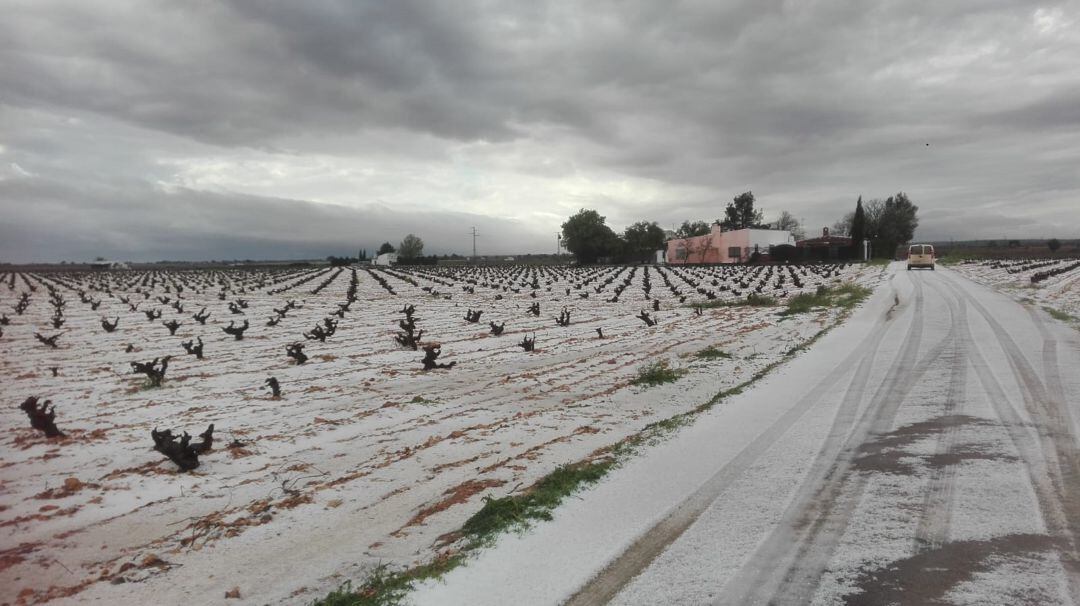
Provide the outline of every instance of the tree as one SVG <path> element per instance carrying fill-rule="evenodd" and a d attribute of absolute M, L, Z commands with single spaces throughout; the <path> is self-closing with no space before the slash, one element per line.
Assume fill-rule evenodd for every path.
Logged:
<path fill-rule="evenodd" d="M 721 222 L 722 227 L 728 230 L 732 230 L 761 227 L 763 220 L 761 211 L 755 210 L 754 206 L 755 198 L 750 190 L 735 197 L 732 202 L 727 205 L 725 212 L 725 217 Z"/>
<path fill-rule="evenodd" d="M 395 248 L 388 242 L 384 242 L 377 251 L 377 255 L 380 255 L 395 252 Z"/>
<path fill-rule="evenodd" d="M 665 241 L 665 234 L 663 229 L 655 222 L 640 221 L 626 228 L 623 235 L 624 249 L 625 254 L 635 260 L 646 260 L 651 258 L 655 251 L 663 248 Z"/>
<path fill-rule="evenodd" d="M 585 264 L 595 263 L 599 257 L 610 255 L 620 244 L 618 236 L 605 223 L 605 217 L 601 216 L 594 210 L 581 209 L 578 213 L 572 216 L 562 224 L 562 240 L 564 247 L 574 255 L 580 263 Z"/>
<path fill-rule="evenodd" d="M 1051 253 L 1056 253 L 1059 248 L 1061 247 L 1061 243 L 1059 239 L 1055 238 L 1048 239 L 1047 245 Z"/>
<path fill-rule="evenodd" d="M 850 237 L 851 235 L 854 216 L 854 211 L 850 211 L 844 215 L 841 219 L 833 223 L 833 224 L 830 228 L 830 234 L 837 236 Z"/>
<path fill-rule="evenodd" d="M 703 221 L 684 221 L 677 231 L 675 233 L 676 238 L 685 238 L 706 235 L 712 230 L 709 224 Z"/>
<path fill-rule="evenodd" d="M 864 206 L 864 212 L 866 223 L 866 231 L 865 236 L 871 239 L 875 239 L 879 237 L 880 226 L 885 206 L 885 202 L 880 199 L 873 199 L 866 202 Z"/>
<path fill-rule="evenodd" d="M 891 257 L 895 254 L 896 247 L 901 244 L 910 241 L 918 224 L 917 213 L 918 209 L 903 192 L 899 192 L 894 196 L 890 196 L 881 206 L 879 215 L 875 218 L 868 212 L 868 219 L 875 219 L 876 237 L 875 249 L 880 256 Z"/>
<path fill-rule="evenodd" d="M 789 212 L 785 210 L 781 212 L 780 216 L 775 223 L 776 229 L 788 231 L 794 236 L 796 240 L 801 240 L 805 238 L 805 232 L 799 221 Z"/>
<path fill-rule="evenodd" d="M 852 240 L 853 253 L 852 258 L 862 259 L 863 241 L 867 236 L 867 227 L 866 214 L 863 207 L 861 194 L 857 200 L 857 204 L 851 220 L 849 234 Z"/>
<path fill-rule="evenodd" d="M 398 248 L 399 257 L 406 259 L 414 259 L 420 257 L 422 254 L 424 244 L 420 238 L 410 233 L 404 237 Z"/>

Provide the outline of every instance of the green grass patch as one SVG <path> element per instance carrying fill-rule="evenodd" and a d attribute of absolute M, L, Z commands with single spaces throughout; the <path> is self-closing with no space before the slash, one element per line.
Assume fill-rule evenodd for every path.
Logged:
<path fill-rule="evenodd" d="M 367 576 L 360 586 L 354 589 L 351 582 L 347 581 L 322 599 L 312 602 L 310 606 L 396 606 L 401 604 L 415 582 L 429 578 L 437 578 L 461 564 L 464 560 L 464 556 L 460 554 L 440 556 L 430 563 L 401 571 L 393 571 L 385 564 L 379 565 Z"/>
<path fill-rule="evenodd" d="M 546 476 L 524 494 L 497 498 L 486 497 L 482 509 L 467 520 L 462 528 L 462 533 L 472 547 L 486 545 L 497 535 L 508 530 L 526 528 L 533 520 L 552 520 L 551 513 L 566 497 L 584 486 L 595 482 L 608 473 L 615 463 L 611 458 L 600 461 L 561 466 Z"/>
<path fill-rule="evenodd" d="M 497 498 L 486 497 L 482 508 L 465 522 L 459 534 L 466 539 L 465 546 L 457 553 L 444 553 L 429 563 L 406 570 L 392 571 L 385 564 L 375 568 L 359 586 L 355 588 L 348 581 L 320 600 L 312 602 L 310 606 L 399 606 L 416 581 L 440 577 L 463 563 L 467 552 L 489 545 L 496 536 L 509 530 L 527 528 L 533 520 L 551 520 L 553 511 L 565 498 L 586 485 L 596 482 L 610 471 L 616 464 L 614 457 L 605 459 L 561 466 L 540 480 L 524 494 Z"/>
<path fill-rule="evenodd" d="M 1043 309 L 1050 315 L 1054 318 L 1061 321 L 1066 322 L 1075 322 L 1079 319 L 1065 312 L 1049 307 L 1044 306 Z"/>
<path fill-rule="evenodd" d="M 836 307 L 846 310 L 851 310 L 856 305 L 865 299 L 872 292 L 868 288 L 852 283 L 845 283 L 838 286 L 832 287 L 819 286 L 815 293 L 804 293 L 791 297 L 788 301 L 786 310 L 780 311 L 780 315 L 790 315 L 809 312 L 817 308 Z"/>
<path fill-rule="evenodd" d="M 437 403 L 437 401 L 428 399 L 421 395 L 417 395 L 412 398 L 409 403 L 417 404 L 421 404 L 428 405 Z"/>
<path fill-rule="evenodd" d="M 673 369 L 667 360 L 658 360 L 642 366 L 638 371 L 638 374 L 629 382 L 633 385 L 650 387 L 666 383 L 674 382 L 687 373 L 686 369 Z"/>
<path fill-rule="evenodd" d="M 707 348 L 697 352 L 694 354 L 696 358 L 706 360 L 729 359 L 735 357 L 731 354 L 723 351 L 713 346 Z"/>

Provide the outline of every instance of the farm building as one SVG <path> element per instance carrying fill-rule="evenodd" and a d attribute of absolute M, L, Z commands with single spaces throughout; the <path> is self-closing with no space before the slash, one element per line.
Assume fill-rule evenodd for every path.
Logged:
<path fill-rule="evenodd" d="M 701 236 L 671 240 L 667 242 L 666 262 L 671 265 L 688 264 L 703 264 L 736 263 L 748 261 L 755 252 L 767 254 L 770 246 L 785 244 L 794 244 L 794 237 L 787 230 L 753 229 L 746 229 L 723 231 L 719 224 L 713 224 L 711 233 Z"/>
<path fill-rule="evenodd" d="M 830 235 L 828 227 L 824 227 L 821 237 L 807 239 L 796 242 L 798 248 L 803 249 L 801 257 L 808 260 L 822 260 L 847 258 L 852 245 L 852 238 Z"/>
<path fill-rule="evenodd" d="M 387 266 L 396 264 L 398 260 L 398 256 L 396 252 L 392 252 L 390 253 L 385 253 L 377 255 L 372 262 L 373 265 L 382 266 Z"/>
<path fill-rule="evenodd" d="M 89 265 L 91 265 L 92 269 L 99 270 L 125 270 L 130 269 L 129 263 L 117 261 L 99 260 L 101 261 L 95 261 Z"/>

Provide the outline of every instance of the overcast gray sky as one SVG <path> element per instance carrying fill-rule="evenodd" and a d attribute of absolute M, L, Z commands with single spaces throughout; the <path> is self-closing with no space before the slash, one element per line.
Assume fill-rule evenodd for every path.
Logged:
<path fill-rule="evenodd" d="M 1080 1 L 924 0 L 574 1 L 193 2 L 0 0 L 0 260 L 277 258 L 350 254 L 416 232 L 433 253 L 470 251 L 470 228 L 478 227 L 480 253 L 553 252 L 559 224 L 580 207 L 595 208 L 618 231 L 636 220 L 655 220 L 667 228 L 686 219 L 715 220 L 735 194 L 752 189 L 768 220 L 788 209 L 814 232 L 852 209 L 857 196 L 883 198 L 903 189 L 920 208 L 919 239 L 1079 236 L 1080 210 Z"/>

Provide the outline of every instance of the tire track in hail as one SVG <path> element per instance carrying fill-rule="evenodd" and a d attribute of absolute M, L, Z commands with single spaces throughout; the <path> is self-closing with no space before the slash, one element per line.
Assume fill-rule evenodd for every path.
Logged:
<path fill-rule="evenodd" d="M 859 474 L 852 474 L 853 462 L 860 446 L 875 433 L 882 433 L 891 429 L 896 412 L 906 395 L 948 345 L 948 336 L 930 348 L 922 360 L 916 361 L 922 338 L 924 298 L 922 282 L 914 282 L 916 298 L 911 321 L 899 352 L 855 426 L 838 442 L 826 442 L 815 461 L 813 472 L 803 482 L 786 509 L 781 521 L 727 585 L 717 603 L 726 604 L 767 603 L 800 603 L 813 593 L 865 487 L 865 479 Z M 843 490 L 850 479 L 852 490 Z M 861 392 L 853 394 L 861 400 Z"/>
<path fill-rule="evenodd" d="M 949 463 L 933 469 L 925 490 L 922 509 L 915 533 L 915 552 L 939 549 L 948 539 L 958 464 Z M 968 361 L 968 349 L 957 325 L 967 323 L 967 309 L 963 300 L 955 298 L 931 281 L 931 288 L 941 294 L 949 308 L 952 343 L 952 357 L 950 365 L 950 381 L 943 411 L 944 415 L 960 414 L 966 395 Z M 951 423 L 939 434 L 935 454 L 951 455 L 955 453 L 959 426 Z"/>
<path fill-rule="evenodd" d="M 873 357 L 892 323 L 883 317 L 857 347 L 824 378 L 715 474 L 707 480 L 691 495 L 673 508 L 667 516 L 647 531 L 564 603 L 567 606 L 580 606 L 606 604 L 629 582 L 652 562 L 661 552 L 682 535 L 715 500 L 721 496 L 736 478 L 742 475 L 810 410 L 815 407 L 830 389 L 847 375 L 856 361 L 860 362 L 851 383 L 867 381 L 862 375 L 868 375 Z"/>
<path fill-rule="evenodd" d="M 989 325 L 1007 359 L 1035 433 L 1024 432 L 1035 447 L 1019 441 L 1026 437 L 1018 431 L 1010 432 L 1011 437 L 1015 434 L 1014 443 L 1020 451 L 1021 444 L 1029 453 L 1022 455 L 1028 467 L 1048 532 L 1054 537 L 1067 540 L 1068 548 L 1059 552 L 1066 574 L 1071 600 L 1080 604 L 1080 549 L 1078 542 L 1080 531 L 1080 456 L 1068 413 L 1064 405 L 1063 389 L 1060 398 L 1051 395 L 1018 345 L 1004 328 L 976 298 L 959 286 L 953 286 L 954 290 L 968 301 Z M 1013 416 L 1006 425 L 1019 427 L 1023 421 L 1008 400 L 1000 384 L 989 370 L 982 356 L 973 350 L 973 363 L 977 356 L 981 363 L 980 378 L 995 404 L 1004 403 L 1000 411 Z M 1056 365 L 1056 347 L 1050 357 Z"/>
<path fill-rule="evenodd" d="M 1061 372 L 1058 357 L 1058 340 L 1047 327 L 1043 319 L 1034 308 L 1029 307 L 1028 311 L 1043 340 L 1042 361 L 1045 383 L 1048 394 L 1061 408 L 1063 420 L 1074 438 L 1073 444 L 1075 444 L 1076 429 L 1075 420 L 1066 403 L 1066 394 L 1061 378 Z"/>

